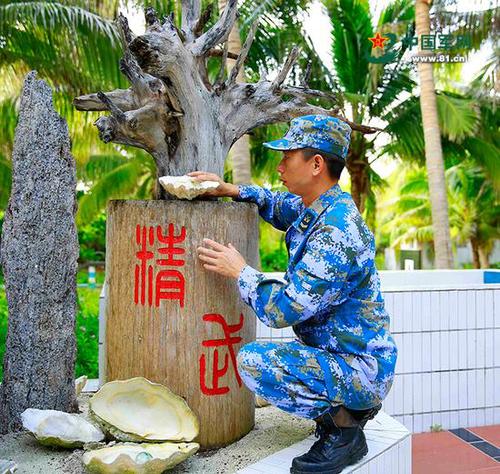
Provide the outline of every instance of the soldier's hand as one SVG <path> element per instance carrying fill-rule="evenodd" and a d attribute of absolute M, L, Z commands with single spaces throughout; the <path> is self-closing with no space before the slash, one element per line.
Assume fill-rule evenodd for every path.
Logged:
<path fill-rule="evenodd" d="M 207 247 L 197 247 L 198 258 L 203 262 L 203 267 L 208 270 L 218 273 L 222 275 L 238 279 L 242 269 L 246 266 L 246 262 L 244 258 L 232 244 L 228 244 L 227 247 L 213 240 L 205 238 L 202 243 Z"/>
<path fill-rule="evenodd" d="M 210 190 L 203 194 L 204 196 L 225 197 L 237 197 L 239 192 L 238 187 L 230 183 L 224 182 L 217 174 L 203 171 L 194 171 L 186 174 L 191 177 L 192 177 L 199 181 L 215 181 L 219 183 L 219 186 L 214 190 Z"/>

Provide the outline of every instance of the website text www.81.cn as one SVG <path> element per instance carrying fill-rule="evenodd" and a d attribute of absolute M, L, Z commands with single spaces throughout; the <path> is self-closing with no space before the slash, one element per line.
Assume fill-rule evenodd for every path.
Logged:
<path fill-rule="evenodd" d="M 466 56 L 457 55 L 441 54 L 436 55 L 426 55 L 418 56 L 420 55 L 415 55 L 410 58 L 413 63 L 466 63 Z"/>

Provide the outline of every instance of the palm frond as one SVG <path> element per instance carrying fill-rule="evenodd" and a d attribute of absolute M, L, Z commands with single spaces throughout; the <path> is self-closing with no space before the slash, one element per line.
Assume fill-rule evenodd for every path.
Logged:
<path fill-rule="evenodd" d="M 0 33 L 5 43 L 0 50 L 0 65 L 11 64 L 18 75 L 24 74 L 30 69 L 36 69 L 41 77 L 50 79 L 54 85 L 78 92 L 94 88 L 107 88 L 113 86 L 121 86 L 126 83 L 119 73 L 118 62 L 121 50 L 118 31 L 113 21 L 102 17 L 77 5 L 65 5 L 57 2 L 45 1 L 33 1 L 31 2 L 10 2 L 0 6 Z"/>
<path fill-rule="evenodd" d="M 449 93 L 440 93 L 436 96 L 441 131 L 443 135 L 453 141 L 460 143 L 465 137 L 472 136 L 478 128 L 479 124 L 479 111 L 474 105 L 472 100 Z"/>
<path fill-rule="evenodd" d="M 448 8 L 441 8 L 436 4 L 431 16 L 432 22 L 431 29 L 435 31 L 448 31 L 456 36 L 462 36 L 470 39 L 470 47 L 474 50 L 478 50 L 489 38 L 494 38 L 498 31 L 500 8 L 496 5 L 483 10 L 469 11 L 462 12 Z M 458 53 L 467 53 L 470 51 L 469 47 L 454 49 Z"/>
<path fill-rule="evenodd" d="M 77 224 L 82 225 L 92 221 L 98 213 L 105 209 L 107 202 L 111 199 L 124 199 L 131 198 L 138 185 L 143 168 L 137 160 L 132 160 L 117 167 L 112 171 L 103 176 L 93 185 L 91 189 L 80 198 L 78 203 Z"/>
<path fill-rule="evenodd" d="M 352 93 L 364 93 L 368 76 L 368 57 L 370 53 L 370 43 L 367 39 L 373 35 L 373 30 L 371 22 L 371 15 L 368 2 L 360 0 L 324 0 L 332 24 L 333 56 L 336 74 L 343 90 Z"/>

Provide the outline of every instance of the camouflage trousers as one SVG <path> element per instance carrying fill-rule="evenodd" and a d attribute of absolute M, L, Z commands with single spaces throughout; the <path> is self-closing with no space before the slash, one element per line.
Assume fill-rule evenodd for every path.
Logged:
<path fill-rule="evenodd" d="M 382 402 L 374 385 L 354 369 L 340 356 L 318 348 L 308 346 L 298 341 L 290 342 L 252 342 L 242 347 L 238 354 L 238 369 L 241 377 L 249 389 L 279 408 L 295 415 L 311 419 L 316 418 L 325 412 L 333 405 L 342 405 L 357 410 L 368 409 Z"/>

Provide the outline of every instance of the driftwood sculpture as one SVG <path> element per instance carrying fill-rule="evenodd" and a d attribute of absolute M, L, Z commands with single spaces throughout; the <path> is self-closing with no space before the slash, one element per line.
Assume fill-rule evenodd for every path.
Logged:
<path fill-rule="evenodd" d="M 204 27 L 210 15 L 210 8 L 201 14 L 201 0 L 182 0 L 182 29 L 176 28 L 172 15 L 159 21 L 153 8 L 146 8 L 146 33 L 136 38 L 129 28 L 126 18 L 120 14 L 118 20 L 125 52 L 119 67 L 130 81 L 131 87 L 125 90 L 119 89 L 107 93 L 99 92 L 75 98 L 74 105 L 80 111 L 109 111 L 111 115 L 98 118 L 95 124 L 103 141 L 130 145 L 147 150 L 156 160 L 158 177 L 166 175 L 182 175 L 193 170 L 206 170 L 221 175 L 223 171 L 224 161 L 232 144 L 244 134 L 261 125 L 288 121 L 295 116 L 312 113 L 323 113 L 338 117 L 338 108 L 327 110 L 307 103 L 308 98 L 325 98 L 336 102 L 337 98 L 331 94 L 307 88 L 307 77 L 300 87 L 285 85 L 285 81 L 299 54 L 298 47 L 292 48 L 280 72 L 272 82 L 263 78 L 258 83 L 237 83 L 236 78 L 245 61 L 258 26 L 257 21 L 253 24 L 229 77 L 225 77 L 226 60 L 235 55 L 228 51 L 227 39 L 237 17 L 236 0 L 229 0 L 219 20 L 204 33 Z M 213 83 L 208 80 L 207 59 L 215 55 L 222 57 L 220 73 Z M 370 134 L 375 129 L 349 122 L 353 129 Z M 157 198 L 167 197 L 159 188 Z"/>
<path fill-rule="evenodd" d="M 196 440 L 204 449 L 224 446 L 244 436 L 254 425 L 254 396 L 243 384 L 237 369 L 236 354 L 243 345 L 255 339 L 255 316 L 239 297 L 235 281 L 208 273 L 196 259 L 196 249 L 205 237 L 224 243 L 232 243 L 253 267 L 258 266 L 258 216 L 256 206 L 251 203 L 167 200 L 172 197 L 157 185 L 157 201 L 114 201 L 108 206 L 106 270 L 106 377 L 111 380 L 142 376 L 165 385 L 184 398 L 200 420 L 200 432 Z M 151 7 L 146 10 L 146 33 L 135 38 L 123 16 L 118 18 L 125 51 L 119 66 L 132 85 L 129 89 L 80 96 L 73 101 L 78 110 L 109 111 L 110 115 L 101 117 L 95 122 L 102 140 L 143 148 L 155 158 L 158 176 L 179 176 L 194 170 L 206 170 L 222 176 L 225 159 L 232 144 L 244 134 L 261 125 L 287 121 L 295 116 L 312 113 L 337 114 L 337 109 L 326 110 L 307 102 L 308 98 L 324 98 L 336 102 L 336 96 L 308 88 L 306 78 L 299 87 L 284 84 L 300 52 L 294 47 L 275 79 L 250 84 L 237 81 L 259 24 L 254 23 L 229 75 L 225 73 L 227 59 L 234 56 L 228 49 L 228 36 L 236 20 L 236 0 L 229 0 L 219 20 L 205 32 L 210 10 L 201 13 L 200 0 L 182 0 L 182 26 L 177 28 L 171 16 L 160 21 Z M 207 59 L 214 54 L 221 57 L 220 70 L 214 82 L 208 79 Z M 353 129 L 368 133 L 375 130 L 351 123 Z"/>

